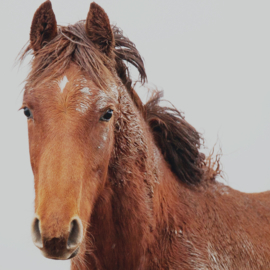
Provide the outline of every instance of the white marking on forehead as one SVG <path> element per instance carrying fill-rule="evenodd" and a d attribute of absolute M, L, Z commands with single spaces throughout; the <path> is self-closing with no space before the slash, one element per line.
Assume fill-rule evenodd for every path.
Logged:
<path fill-rule="evenodd" d="M 79 91 L 84 94 L 84 97 L 83 98 L 76 107 L 76 111 L 81 112 L 79 113 L 85 114 L 88 110 L 91 105 L 91 98 L 90 100 L 91 94 L 91 90 L 87 87 L 85 87 L 79 90 Z"/>
<path fill-rule="evenodd" d="M 90 95 L 91 93 L 90 89 L 87 87 L 85 87 L 80 90 L 82 93 Z"/>
<path fill-rule="evenodd" d="M 87 83 L 87 79 L 84 77 L 83 76 L 80 82 L 86 84 Z"/>
<path fill-rule="evenodd" d="M 81 102 L 76 108 L 76 111 L 79 111 L 81 113 L 86 113 L 89 107 L 90 106 L 86 103 Z"/>
<path fill-rule="evenodd" d="M 99 96 L 98 94 L 98 99 L 96 103 L 97 109 L 101 110 L 102 109 L 106 107 L 109 99 L 108 95 L 103 91 L 100 91 Z"/>
<path fill-rule="evenodd" d="M 65 88 L 67 83 L 69 82 L 66 76 L 64 76 L 60 82 L 58 83 L 59 89 L 60 87 L 61 93 L 62 93 L 64 89 Z"/>

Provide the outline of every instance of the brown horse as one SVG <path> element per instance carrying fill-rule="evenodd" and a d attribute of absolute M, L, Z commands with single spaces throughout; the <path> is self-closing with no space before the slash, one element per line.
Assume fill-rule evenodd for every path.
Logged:
<path fill-rule="evenodd" d="M 31 163 L 35 179 L 35 217 L 32 224 L 32 234 L 34 243 L 46 257 L 53 259 L 71 259 L 71 269 L 222 269 L 270 269 L 270 193 L 246 194 L 234 190 L 216 181 L 216 176 L 220 173 L 218 160 L 205 157 L 200 151 L 201 136 L 182 116 L 176 109 L 162 107 L 159 103 L 162 94 L 156 91 L 147 104 L 143 104 L 133 88 L 126 62 L 130 63 L 138 69 L 142 83 L 147 79 L 142 59 L 135 46 L 117 27 L 111 26 L 107 15 L 101 7 L 92 3 L 86 20 L 66 27 L 57 25 L 50 1 L 45 1 L 35 13 L 31 28 L 29 45 L 22 55 L 22 60 L 28 52 L 33 52 L 32 69 L 27 79 L 22 107 L 28 119 L 29 139 Z"/>

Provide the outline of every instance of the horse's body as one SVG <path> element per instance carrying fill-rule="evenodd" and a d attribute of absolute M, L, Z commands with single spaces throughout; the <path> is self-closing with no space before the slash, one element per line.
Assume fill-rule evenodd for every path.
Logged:
<path fill-rule="evenodd" d="M 200 134 L 186 122 L 177 110 L 159 106 L 160 93 L 156 93 L 144 106 L 133 88 L 124 59 L 138 68 L 143 81 L 146 76 L 141 58 L 134 45 L 115 27 L 111 28 L 107 15 L 97 4 L 92 4 L 86 21 L 72 26 L 57 28 L 50 2 L 46 1 L 37 11 L 33 20 L 30 36 L 30 44 L 25 53 L 32 49 L 35 55 L 24 95 L 23 108 L 28 119 L 31 162 L 35 178 L 35 188 L 36 192 L 35 207 L 36 216 L 32 226 L 33 241 L 46 257 L 56 259 L 72 259 L 71 269 L 142 269 L 270 269 L 270 193 L 246 194 L 234 190 L 216 181 L 219 170 L 218 160 L 214 162 L 200 153 Z"/>
<path fill-rule="evenodd" d="M 101 203 L 97 205 L 91 220 L 93 237 L 97 243 L 95 256 L 98 263 L 96 269 L 229 269 L 269 269 L 270 261 L 269 230 L 270 216 L 269 192 L 260 194 L 244 194 L 216 182 L 196 190 L 192 190 L 184 185 L 179 184 L 167 168 L 163 168 L 161 175 L 166 176 L 161 178 L 153 196 L 154 203 L 149 202 L 147 210 L 131 207 L 135 203 L 127 195 L 118 190 L 112 192 L 104 190 L 107 201 L 101 199 Z M 127 229 L 126 235 L 122 235 L 122 231 L 118 232 L 120 226 Z M 144 200 L 142 207 L 147 207 Z M 117 199 L 113 199 L 117 193 Z M 141 232 L 146 230 L 145 235 Z M 130 191 L 132 197 L 134 192 Z M 114 207 L 118 208 L 115 212 Z"/>

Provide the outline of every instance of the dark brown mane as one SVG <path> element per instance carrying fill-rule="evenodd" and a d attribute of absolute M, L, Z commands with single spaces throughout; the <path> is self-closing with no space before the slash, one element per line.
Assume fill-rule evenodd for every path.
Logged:
<path fill-rule="evenodd" d="M 115 39 L 115 49 L 114 47 L 115 62 L 97 49 L 87 35 L 85 29 L 85 21 L 80 21 L 74 25 L 62 26 L 58 26 L 58 35 L 50 42 L 36 53 L 34 60 L 32 63 L 32 71 L 26 80 L 34 84 L 47 78 L 57 77 L 62 74 L 71 62 L 78 64 L 82 69 L 88 73 L 97 85 L 104 86 L 106 85 L 106 75 L 109 75 L 107 69 L 111 70 L 115 68 L 119 77 L 128 90 L 131 91 L 132 81 L 130 77 L 129 70 L 125 62 L 130 63 L 138 69 L 142 83 L 144 83 L 147 77 L 144 67 L 143 61 L 139 53 L 134 44 L 129 39 L 124 36 L 122 31 L 117 26 L 112 26 Z M 22 61 L 29 53 L 33 52 L 30 44 L 22 53 L 19 60 Z"/>
<path fill-rule="evenodd" d="M 177 109 L 168 107 L 163 107 L 159 105 L 160 101 L 163 96 L 162 91 L 156 91 L 145 105 L 146 119 L 153 133 L 156 144 L 158 145 L 165 159 L 170 165 L 172 170 L 180 180 L 188 184 L 195 184 L 201 182 L 203 177 L 205 162 L 205 155 L 199 152 L 202 142 L 200 134 L 186 121 L 181 113 Z"/>
<path fill-rule="evenodd" d="M 125 62 L 132 64 L 138 71 L 140 76 L 140 80 L 143 85 L 147 78 L 147 77 L 142 58 L 137 49 L 134 43 L 130 41 L 127 37 L 124 36 L 122 31 L 118 28 L 116 26 L 112 26 L 113 31 L 115 39 L 115 50 L 116 70 L 119 77 L 127 89 L 133 101 L 140 111 L 142 112 L 144 111 L 143 104 L 141 100 L 136 92 L 132 86 L 133 82 L 131 78 L 129 70 Z"/>
<path fill-rule="evenodd" d="M 180 112 L 174 108 L 163 107 L 159 105 L 160 100 L 162 96 L 162 92 L 156 92 L 148 102 L 144 105 L 136 92 L 132 86 L 133 84 L 127 64 L 128 62 L 138 70 L 142 84 L 146 81 L 147 77 L 142 58 L 133 42 L 128 39 L 118 27 L 112 25 L 115 41 L 115 47 L 113 51 L 113 60 L 102 53 L 94 46 L 85 31 L 85 21 L 80 21 L 74 25 L 64 26 L 58 26 L 58 35 L 50 42 L 36 53 L 32 63 L 32 69 L 26 81 L 33 86 L 40 81 L 45 81 L 60 76 L 71 63 L 75 63 L 88 73 L 95 83 L 101 87 L 107 87 L 109 81 L 106 79 L 111 77 L 114 69 L 129 93 L 136 106 L 142 114 L 152 130 L 156 144 L 160 149 L 166 160 L 170 165 L 172 170 L 180 180 L 188 184 L 195 184 L 200 182 L 204 177 L 206 165 L 205 155 L 199 152 L 202 142 L 200 134 L 189 124 L 186 121 Z M 20 60 L 23 60 L 26 55 L 32 51 L 30 44 L 21 55 Z"/>
<path fill-rule="evenodd" d="M 75 63 L 88 73 L 95 83 L 101 87 L 105 87 L 107 83 L 106 78 L 112 75 L 108 74 L 108 70 L 110 59 L 100 52 L 92 43 L 88 37 L 85 30 L 85 21 L 81 21 L 73 25 L 65 26 L 58 26 L 58 34 L 52 41 L 47 44 L 37 52 L 34 52 L 35 57 L 32 62 L 32 70 L 27 79 L 27 81 L 34 85 L 40 81 L 45 81 L 60 76 L 72 62 Z M 31 47 L 30 44 L 21 55 L 20 60 L 23 60 L 28 53 L 33 52 Z M 104 65 L 105 62 L 108 65 Z"/>

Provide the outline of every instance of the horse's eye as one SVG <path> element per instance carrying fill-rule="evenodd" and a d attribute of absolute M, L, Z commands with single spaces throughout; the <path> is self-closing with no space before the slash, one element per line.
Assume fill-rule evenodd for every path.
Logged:
<path fill-rule="evenodd" d="M 24 112 L 25 116 L 29 119 L 30 118 L 32 118 L 32 114 L 29 108 L 28 107 L 24 107 Z"/>
<path fill-rule="evenodd" d="M 100 119 L 101 121 L 105 121 L 108 122 L 111 118 L 113 114 L 113 110 L 110 109 L 108 110 L 107 111 Z"/>

